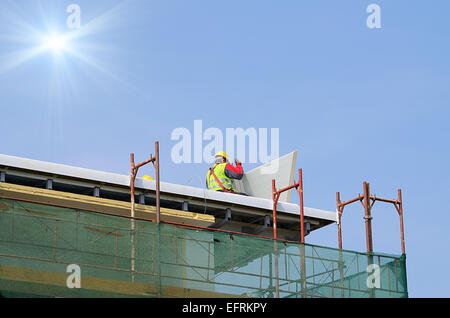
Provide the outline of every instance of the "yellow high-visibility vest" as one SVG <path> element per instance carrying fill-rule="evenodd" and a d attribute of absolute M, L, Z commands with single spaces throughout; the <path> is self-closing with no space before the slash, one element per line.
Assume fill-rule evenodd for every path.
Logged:
<path fill-rule="evenodd" d="M 225 168 L 227 164 L 228 163 L 222 163 L 214 166 L 213 170 L 215 174 L 225 189 L 229 190 L 234 192 L 236 191 L 232 188 L 233 183 L 232 179 L 226 176 L 225 172 Z M 207 186 L 209 190 L 218 191 L 223 189 L 210 172 L 210 170 L 208 170 L 207 175 Z"/>

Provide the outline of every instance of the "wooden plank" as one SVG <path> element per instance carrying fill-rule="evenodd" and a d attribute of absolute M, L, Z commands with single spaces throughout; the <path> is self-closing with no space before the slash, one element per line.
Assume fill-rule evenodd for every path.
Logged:
<path fill-rule="evenodd" d="M 90 196 L 57 191 L 37 188 L 5 183 L 0 183 L 0 198 L 23 201 L 66 208 L 84 210 L 88 211 L 120 216 L 129 216 L 131 207 L 129 202 L 120 201 Z M 174 222 L 191 225 L 206 227 L 214 223 L 215 219 L 213 215 L 195 213 L 167 208 L 161 208 L 161 221 Z M 136 218 L 154 221 L 156 218 L 156 207 L 136 204 Z"/>

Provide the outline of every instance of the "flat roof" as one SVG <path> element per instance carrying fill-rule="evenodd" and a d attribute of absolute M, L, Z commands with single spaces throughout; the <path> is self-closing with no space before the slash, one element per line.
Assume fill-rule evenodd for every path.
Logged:
<path fill-rule="evenodd" d="M 86 183 L 90 185 L 96 184 L 102 188 L 110 188 L 119 189 L 129 193 L 130 176 L 54 163 L 35 160 L 0 154 L 0 170 L 5 171 L 7 175 L 12 174 L 18 175 L 22 174 L 31 174 L 38 177 L 56 179 L 63 179 L 67 182 L 76 182 Z M 181 202 L 184 200 L 200 202 L 206 202 L 205 204 L 225 207 L 232 206 L 234 210 L 251 213 L 257 211 L 272 215 L 273 206 L 273 202 L 269 199 L 212 191 L 205 189 L 165 182 L 160 182 L 160 194 L 162 199 L 163 197 Z M 308 207 L 304 207 L 304 212 L 305 218 L 316 221 L 316 228 L 318 228 L 337 221 L 337 213 L 334 211 L 329 211 Z M 277 206 L 277 215 L 288 222 L 295 217 L 295 220 L 299 219 L 300 209 L 299 204 L 279 202 Z M 153 180 L 148 180 L 140 178 L 136 178 L 135 185 L 136 193 L 154 193 L 156 188 L 156 182 Z"/>

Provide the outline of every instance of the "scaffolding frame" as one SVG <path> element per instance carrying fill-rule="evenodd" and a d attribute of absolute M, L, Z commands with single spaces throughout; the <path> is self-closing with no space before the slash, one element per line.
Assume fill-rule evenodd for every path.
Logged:
<path fill-rule="evenodd" d="M 175 226 L 171 231 L 159 231 L 159 225 L 143 220 L 146 224 L 140 223 L 137 243 L 147 242 L 147 253 L 137 257 L 140 263 L 135 274 L 147 277 L 154 286 L 151 297 L 164 297 L 166 291 L 162 279 L 181 279 L 185 281 L 204 285 L 213 284 L 222 289 L 233 289 L 237 296 L 239 290 L 260 294 L 259 296 L 273 297 L 274 288 L 271 282 L 276 279 L 272 269 L 272 259 L 281 255 L 267 245 L 256 245 L 251 248 L 255 254 L 249 260 L 257 261 L 251 266 L 260 268 L 260 273 L 245 270 L 246 265 L 233 265 L 233 249 L 250 248 L 245 240 L 236 239 L 250 236 L 241 234 L 235 236 L 226 234 L 218 241 L 196 235 L 197 231 L 186 225 L 192 231 L 186 232 Z M 39 208 L 13 200 L 6 200 L 9 209 L 3 211 L 2 218 L 9 219 L 20 217 L 41 226 L 40 232 L 46 233 L 47 240 L 39 241 L 33 240 L 26 231 L 15 233 L 11 230 L 8 236 L 2 238 L 1 242 L 33 247 L 34 254 L 21 253 L 5 250 L 0 256 L 27 261 L 45 262 L 63 264 L 70 264 L 74 262 L 71 256 L 80 253 L 96 257 L 92 258 L 87 257 L 80 265 L 87 268 L 95 268 L 133 274 L 132 269 L 122 261 L 130 258 L 119 244 L 131 234 L 130 228 L 127 222 L 107 224 L 99 224 L 96 218 L 83 218 L 81 214 L 95 215 L 91 212 L 75 209 L 66 211 L 47 213 L 39 212 Z M 325 247 L 301 244 L 310 252 L 304 254 L 310 265 L 308 274 L 303 276 L 298 265 L 299 252 L 294 250 L 294 245 L 278 242 L 282 247 L 281 261 L 284 266 L 280 278 L 279 292 L 285 297 L 335 297 L 335 291 L 339 289 L 336 278 L 340 250 Z M 349 284 L 340 288 L 342 295 L 353 293 L 360 295 L 368 291 L 363 285 L 355 285 L 365 278 L 357 276 L 366 272 L 359 269 L 357 262 L 365 257 L 366 253 L 347 251 L 342 251 L 346 260 L 346 269 L 343 273 L 352 272 L 354 276 L 345 276 Z M 397 285 L 403 277 L 397 277 L 396 262 L 403 261 L 395 256 L 374 255 L 374 259 L 378 258 L 378 264 L 383 267 L 386 285 L 378 289 L 385 293 L 400 294 L 406 292 Z M 207 253 L 209 262 L 192 263 L 185 257 L 180 248 L 183 241 L 190 242 Z M 217 243 L 230 249 L 228 255 L 223 255 L 231 260 L 231 265 L 222 266 L 209 261 L 219 252 L 213 249 Z M 193 276 L 187 276 L 161 271 L 161 267 L 165 268 L 170 267 L 193 271 Z M 89 247 L 105 239 L 110 248 L 95 250 Z M 159 258 L 159 239 L 166 243 L 166 258 Z M 83 236 L 77 234 L 79 230 L 93 234 L 83 242 Z M 99 257 L 109 257 L 108 262 L 100 264 L 93 260 Z M 59 230 L 68 226 L 78 228 L 74 233 Z M 72 212 L 76 218 L 60 218 Z M 303 282 L 307 282 L 308 290 L 301 290 Z M 131 219 L 124 215 L 119 219 Z M 241 277 L 235 281 L 229 277 Z M 391 275 L 394 280 L 391 285 Z"/>
<path fill-rule="evenodd" d="M 134 283 L 135 277 L 135 181 L 139 168 L 151 162 L 156 170 L 156 221 L 159 225 L 160 221 L 160 184 L 159 167 L 160 163 L 159 158 L 159 143 L 157 140 L 155 143 L 155 157 L 150 153 L 150 158 L 138 164 L 135 163 L 134 153 L 130 153 L 130 185 L 131 207 L 131 266 L 132 280 Z"/>
<path fill-rule="evenodd" d="M 277 206 L 280 196 L 283 192 L 288 191 L 295 188 L 299 195 L 300 217 L 300 240 L 302 244 L 300 246 L 300 254 L 302 281 L 302 287 L 304 294 L 304 298 L 306 295 L 306 279 L 302 276 L 305 275 L 305 268 L 306 267 L 304 246 L 305 241 L 304 234 L 304 217 L 303 194 L 303 185 L 302 168 L 298 169 L 299 177 L 299 181 L 292 184 L 286 187 L 279 189 L 276 188 L 276 180 L 272 178 L 272 189 L 273 211 L 273 231 L 274 247 L 275 255 L 277 255 Z M 276 298 L 279 298 L 279 284 L 278 257 L 275 257 Z"/>
<path fill-rule="evenodd" d="M 303 194 L 303 186 L 302 171 L 301 167 L 298 171 L 299 175 L 299 181 L 295 182 L 291 185 L 277 190 L 276 183 L 275 179 L 272 179 L 272 189 L 273 211 L 273 236 L 276 241 L 277 237 L 277 222 L 276 213 L 277 213 L 276 209 L 279 198 L 282 193 L 289 190 L 295 188 L 299 195 L 300 201 L 299 203 L 300 207 L 300 225 L 301 239 L 301 243 L 305 243 L 304 226 L 304 217 Z"/>
<path fill-rule="evenodd" d="M 401 189 L 398 190 L 398 198 L 391 200 L 370 195 L 369 183 L 363 182 L 363 195 L 359 195 L 355 198 L 347 201 L 341 202 L 339 192 L 336 193 L 337 206 L 337 212 L 338 238 L 339 248 L 342 252 L 342 234 L 341 220 L 343 212 L 345 206 L 354 202 L 360 201 L 364 207 L 365 215 L 364 215 L 366 234 L 366 246 L 369 259 L 369 264 L 373 264 L 373 256 L 372 226 L 371 222 L 372 218 L 371 211 L 373 206 L 376 201 L 380 201 L 394 204 L 400 218 L 400 225 L 402 254 L 405 254 L 405 248 L 403 216 L 403 205 L 401 193 Z M 300 218 L 300 255 L 303 297 L 307 296 L 305 251 L 304 247 L 305 239 L 304 216 L 303 183 L 302 168 L 298 169 L 298 182 L 294 182 L 290 185 L 283 188 L 277 189 L 276 184 L 276 180 L 272 178 L 272 192 L 273 210 L 272 214 L 273 232 L 273 236 L 275 260 L 275 292 L 276 298 L 279 298 L 279 281 L 278 254 L 277 241 L 283 241 L 288 242 L 288 240 L 279 240 L 277 233 L 277 205 L 280 197 L 283 192 L 291 190 L 295 188 L 299 196 Z M 131 154 L 131 176 L 130 180 L 131 196 L 131 219 L 135 219 L 134 210 L 134 183 L 139 168 L 147 163 L 152 162 L 156 170 L 156 222 L 160 224 L 160 187 L 159 164 L 159 143 L 155 142 L 155 158 L 151 154 L 149 159 L 137 165 L 134 162 L 134 154 Z M 193 228 L 205 229 L 209 231 L 229 232 L 231 240 L 233 234 L 241 234 L 256 237 L 262 237 L 255 234 L 233 232 L 210 228 L 204 228 L 193 225 Z M 340 271 L 341 288 L 342 294 L 344 291 L 342 253 L 336 270 Z M 180 226 L 184 226 L 184 224 L 163 221 L 162 223 L 170 224 Z M 134 262 L 134 256 L 131 261 Z M 133 254 L 134 248 L 131 249 Z"/>
<path fill-rule="evenodd" d="M 130 165 L 131 169 L 130 176 L 130 184 L 131 206 L 131 217 L 134 218 L 135 216 L 135 181 L 139 168 L 151 162 L 155 168 L 156 186 L 156 219 L 157 223 L 160 223 L 160 171 L 159 148 L 159 143 L 157 140 L 155 143 L 155 157 L 151 153 L 150 158 L 136 165 L 134 157 L 134 153 L 130 153 Z"/>
<path fill-rule="evenodd" d="M 368 182 L 363 182 L 363 195 L 359 194 L 357 197 L 347 201 L 341 202 L 339 191 L 336 194 L 338 221 L 338 239 L 339 249 L 342 249 L 342 233 L 341 220 L 344 209 L 345 206 L 354 202 L 360 201 L 364 207 L 365 213 L 364 217 L 366 230 L 366 247 L 368 253 L 373 253 L 372 228 L 371 222 L 372 218 L 371 212 L 372 208 L 376 201 L 379 201 L 393 204 L 396 209 L 399 216 L 400 222 L 401 248 L 402 254 L 406 254 L 405 247 L 403 212 L 403 205 L 401 189 L 398 189 L 398 195 L 397 199 L 387 199 L 378 197 L 375 195 L 370 195 L 370 187 Z"/>

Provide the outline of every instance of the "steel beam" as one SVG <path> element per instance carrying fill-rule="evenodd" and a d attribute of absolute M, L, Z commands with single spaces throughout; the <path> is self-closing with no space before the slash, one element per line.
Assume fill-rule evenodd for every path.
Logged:
<path fill-rule="evenodd" d="M 139 204 L 144 205 L 145 205 L 145 195 L 143 194 L 139 194 Z"/>
<path fill-rule="evenodd" d="M 49 190 L 53 190 L 53 181 L 52 179 L 48 179 L 47 181 L 46 179 L 46 189 Z"/>
<path fill-rule="evenodd" d="M 216 222 L 210 226 L 208 227 L 210 228 L 214 228 L 216 229 L 220 228 L 231 220 L 231 209 L 228 208 L 225 210 L 224 217 L 222 220 Z"/>

